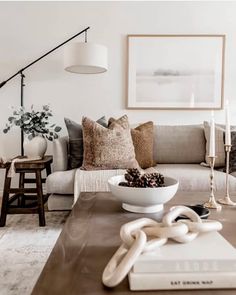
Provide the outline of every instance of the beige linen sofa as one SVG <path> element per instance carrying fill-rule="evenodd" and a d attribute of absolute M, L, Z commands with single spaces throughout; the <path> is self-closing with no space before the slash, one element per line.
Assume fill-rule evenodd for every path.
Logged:
<path fill-rule="evenodd" d="M 157 164 L 154 168 L 164 175 L 173 177 L 179 180 L 179 190 L 186 191 L 209 191 L 209 167 L 200 164 L 205 162 L 206 143 L 203 126 L 198 125 L 164 126 L 154 125 L 154 160 Z M 49 210 L 67 210 L 71 208 L 81 192 L 85 192 L 108 191 L 107 179 L 112 176 L 124 173 L 126 170 L 109 170 L 87 171 L 77 169 L 67 170 L 68 156 L 68 137 L 63 137 L 54 141 L 54 172 L 47 178 L 46 185 L 47 191 L 50 195 L 48 203 Z M 215 187 L 216 191 L 225 191 L 225 173 L 215 169 Z M 236 178 L 230 174 L 229 179 L 230 190 L 236 190 Z"/>

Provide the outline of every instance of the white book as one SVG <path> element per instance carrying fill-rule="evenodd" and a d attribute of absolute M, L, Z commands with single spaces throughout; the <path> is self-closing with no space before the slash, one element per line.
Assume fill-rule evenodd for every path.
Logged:
<path fill-rule="evenodd" d="M 129 281 L 130 289 L 134 291 L 149 290 L 166 290 L 189 289 L 222 289 L 220 288 L 229 289 L 236 288 L 236 272 L 214 272 L 202 273 L 198 272 L 180 273 L 150 273 L 146 274 L 138 273 L 134 273 L 132 270 L 129 274 Z"/>
<path fill-rule="evenodd" d="M 225 239 L 217 232 L 212 232 L 201 234 L 194 240 L 192 242 L 183 244 L 168 240 L 168 243 L 162 246 L 155 251 L 143 254 L 138 258 L 133 267 L 133 273 L 169 273 L 179 272 L 183 273 L 192 272 L 236 272 L 236 249 Z"/>

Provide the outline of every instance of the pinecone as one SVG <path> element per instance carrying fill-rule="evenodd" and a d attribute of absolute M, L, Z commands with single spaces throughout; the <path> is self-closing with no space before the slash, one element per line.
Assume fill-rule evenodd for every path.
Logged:
<path fill-rule="evenodd" d="M 124 173 L 126 174 L 124 176 L 125 180 L 127 180 L 127 182 L 132 182 L 133 180 L 133 176 L 128 173 Z"/>
<path fill-rule="evenodd" d="M 127 169 L 127 173 L 131 175 L 133 178 L 134 179 L 138 179 L 141 175 L 140 171 L 138 169 L 134 168 L 132 169 Z"/>
<path fill-rule="evenodd" d="M 158 186 L 163 186 L 164 184 L 164 176 L 162 174 L 158 173 L 150 173 L 149 176 L 150 176 L 150 180 L 152 180 L 156 182 Z"/>
<path fill-rule="evenodd" d="M 141 175 L 140 171 L 137 169 L 127 169 L 127 173 L 125 173 L 125 180 L 128 182 L 123 182 L 119 183 L 119 185 L 129 187 L 146 188 L 148 187 L 152 188 L 159 187 L 163 187 L 164 185 L 164 176 L 158 172 L 154 173 L 145 174 Z"/>
<path fill-rule="evenodd" d="M 125 182 L 121 182 L 120 181 L 119 186 L 129 187 L 129 183 Z"/>
<path fill-rule="evenodd" d="M 135 181 L 135 187 L 140 188 L 144 188 L 145 187 L 145 183 L 144 178 L 143 180 L 141 176 L 140 178 Z"/>

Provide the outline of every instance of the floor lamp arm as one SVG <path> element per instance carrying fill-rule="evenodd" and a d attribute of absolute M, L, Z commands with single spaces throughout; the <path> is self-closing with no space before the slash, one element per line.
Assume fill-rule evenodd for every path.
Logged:
<path fill-rule="evenodd" d="M 23 72 L 25 70 L 45 57 L 64 45 L 73 39 L 80 35 L 84 33 L 86 34 L 90 27 L 88 27 L 76 34 L 71 37 L 58 45 L 41 56 L 14 74 L 4 81 L 0 83 L 0 88 L 2 88 L 5 84 L 16 76 L 19 75 L 21 76 L 21 90 L 20 105 L 23 106 L 24 106 L 24 85 L 25 87 L 24 80 L 25 76 Z M 24 153 L 23 143 L 24 139 L 24 133 L 22 128 L 21 130 L 21 154 L 23 157 Z M 85 39 L 87 42 L 87 36 L 84 37 L 86 37 Z"/>
<path fill-rule="evenodd" d="M 23 68 L 21 69 L 11 76 L 6 80 L 0 83 L 0 88 L 2 87 L 9 81 L 19 74 L 23 73 L 22 72 L 48 55 L 53 52 L 67 43 L 78 36 L 84 33 L 88 33 L 87 32 L 88 29 L 89 31 L 90 27 L 88 27 L 76 34 L 71 37 L 58 45 L 41 56 Z"/>

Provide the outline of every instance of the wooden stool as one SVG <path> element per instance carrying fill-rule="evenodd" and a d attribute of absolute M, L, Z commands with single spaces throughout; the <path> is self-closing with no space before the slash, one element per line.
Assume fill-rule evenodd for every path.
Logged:
<path fill-rule="evenodd" d="M 42 179 L 41 173 L 45 168 L 47 176 L 51 173 L 51 164 L 53 160 L 53 156 L 45 156 L 43 159 L 39 160 L 23 162 L 15 162 L 15 169 L 16 173 L 20 173 L 19 188 L 11 188 L 11 178 L 7 176 L 12 162 L 0 163 L 0 168 L 4 168 L 6 169 L 1 211 L 0 222 L 1 227 L 5 226 L 7 214 L 26 214 L 39 213 L 39 226 L 45 226 L 45 222 L 44 203 L 48 200 L 48 195 L 43 195 L 42 183 L 45 183 L 46 179 Z M 25 188 L 25 183 L 36 183 L 36 188 Z M 25 178 L 25 173 L 34 173 L 36 178 Z M 11 197 L 10 194 L 15 194 Z M 26 202 L 31 200 L 31 203 Z"/>

